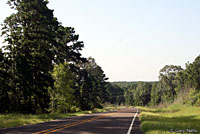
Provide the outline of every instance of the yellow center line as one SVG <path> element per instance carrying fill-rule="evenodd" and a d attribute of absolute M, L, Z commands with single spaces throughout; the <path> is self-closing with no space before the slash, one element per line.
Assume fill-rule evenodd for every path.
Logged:
<path fill-rule="evenodd" d="M 88 120 L 89 119 L 85 119 L 85 120 L 83 120 L 71 123 L 70 124 L 62 125 L 49 129 L 48 129 L 34 133 L 31 134 L 39 134 L 40 133 L 49 131 L 54 129 L 58 129 L 65 126 L 72 125 L 77 123 L 82 122 L 86 120 Z M 97 117 L 92 117 L 95 118 Z M 92 118 L 91 117 L 91 119 L 92 119 Z"/>
<path fill-rule="evenodd" d="M 117 113 L 111 113 L 113 114 L 102 115 L 104 116 L 99 116 L 95 118 L 87 119 L 89 120 L 84 120 L 81 122 L 79 122 L 75 124 L 67 125 L 58 129 L 53 130 L 46 133 L 42 133 L 44 134 L 47 134 L 57 131 L 67 128 L 74 126 L 76 126 L 80 124 L 82 124 L 86 122 L 90 122 L 94 120 L 108 116 L 115 114 Z"/>
<path fill-rule="evenodd" d="M 48 129 L 41 131 L 33 133 L 31 134 L 40 134 L 41 133 L 46 134 L 61 130 L 67 128 L 81 124 L 82 124 L 86 122 L 90 122 L 94 120 L 108 116 L 119 113 L 120 112 L 122 112 L 127 110 L 129 109 L 124 109 L 126 110 L 121 110 L 116 112 L 103 115 L 95 117 L 88 119 L 83 120 L 68 124 L 64 125 L 62 125 L 49 129 Z"/>
<path fill-rule="evenodd" d="M 52 133 L 53 132 L 61 130 L 67 128 L 81 124 L 86 123 L 84 122 L 89 122 L 95 120 L 95 119 L 89 119 L 91 120 L 87 120 L 74 124 L 70 125 L 57 129 L 50 131 L 46 133 L 42 133 L 45 134 Z M 99 118 L 95 118 L 97 119 Z"/>

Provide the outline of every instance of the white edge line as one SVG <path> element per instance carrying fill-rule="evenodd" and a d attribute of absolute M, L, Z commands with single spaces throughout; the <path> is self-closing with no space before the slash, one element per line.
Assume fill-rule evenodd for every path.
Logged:
<path fill-rule="evenodd" d="M 138 113 L 138 108 L 137 111 L 135 114 L 133 119 L 131 123 L 128 131 L 127 134 L 130 134 L 132 129 L 132 127 L 134 123 L 136 117 Z"/>

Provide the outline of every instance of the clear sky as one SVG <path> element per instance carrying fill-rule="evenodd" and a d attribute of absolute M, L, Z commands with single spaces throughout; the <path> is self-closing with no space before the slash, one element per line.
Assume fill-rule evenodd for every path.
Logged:
<path fill-rule="evenodd" d="M 84 41 L 85 46 L 82 52 L 83 56 L 86 57 L 92 56 L 105 72 L 110 81 L 151 81 L 158 80 L 159 70 L 165 65 L 171 65 L 171 64 L 184 66 L 187 61 L 192 62 L 200 53 L 200 0 L 50 0 L 48 5 L 50 9 L 54 9 L 54 14 L 64 26 L 70 26 L 75 28 L 76 33 L 80 35 L 80 40 Z M 12 12 L 6 2 L 8 0 L 0 0 L 0 23 Z"/>

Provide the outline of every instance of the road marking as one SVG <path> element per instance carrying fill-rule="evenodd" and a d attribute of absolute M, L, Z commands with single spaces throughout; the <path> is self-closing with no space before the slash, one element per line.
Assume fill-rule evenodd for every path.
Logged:
<path fill-rule="evenodd" d="M 134 123 L 136 117 L 138 113 L 138 108 L 137 111 L 135 114 L 133 119 L 131 123 L 128 131 L 127 134 L 130 134 L 132 129 L 132 127 Z"/>
<path fill-rule="evenodd" d="M 38 134 L 42 133 L 43 134 L 47 134 L 57 131 L 67 128 L 81 124 L 85 123 L 86 122 L 90 122 L 94 120 L 108 116 L 122 112 L 127 110 L 129 109 L 124 109 L 126 110 L 120 110 L 116 112 L 112 113 L 110 113 L 99 116 L 88 119 L 83 120 L 68 124 L 64 125 L 62 125 L 52 128 L 37 132 L 31 134 Z"/>
<path fill-rule="evenodd" d="M 37 134 L 45 132 L 56 129 L 59 129 L 63 127 L 76 124 L 82 122 L 87 121 L 89 119 L 84 119 L 86 120 L 83 120 L 72 123 L 64 125 L 62 125 L 49 129 L 48 129 L 41 131 L 33 133 L 31 134 Z M 94 119 L 97 117 L 94 117 L 92 118 L 91 119 L 95 118 Z"/>

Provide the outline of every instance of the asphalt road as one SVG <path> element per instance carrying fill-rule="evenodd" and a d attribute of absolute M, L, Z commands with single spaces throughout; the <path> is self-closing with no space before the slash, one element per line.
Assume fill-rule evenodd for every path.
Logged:
<path fill-rule="evenodd" d="M 118 111 L 91 114 L 87 114 L 83 116 L 77 116 L 58 120 L 42 123 L 24 126 L 23 127 L 19 127 L 4 129 L 0 129 L 0 134 L 55 134 L 53 133 L 62 134 L 127 134 L 129 130 L 130 134 L 141 134 L 140 128 L 140 124 L 138 118 L 137 109 L 135 108 L 127 108 L 125 109 L 121 109 Z M 130 132 L 130 127 L 133 120 L 134 122 L 132 126 Z"/>

